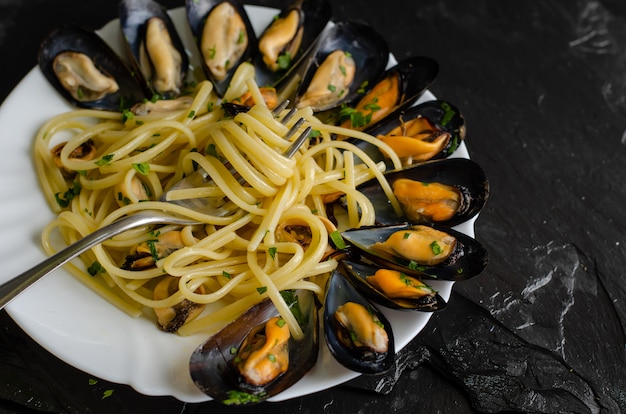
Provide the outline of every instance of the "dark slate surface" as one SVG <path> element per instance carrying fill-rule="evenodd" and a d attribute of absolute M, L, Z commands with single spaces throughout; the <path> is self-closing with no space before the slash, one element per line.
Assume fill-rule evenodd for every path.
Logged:
<path fill-rule="evenodd" d="M 476 224 L 477 237 L 490 251 L 490 262 L 485 272 L 475 279 L 456 284 L 448 308 L 434 316 L 423 332 L 400 354 L 395 370 L 379 377 L 361 377 L 345 385 L 282 403 L 266 403 L 255 408 L 259 413 L 440 412 L 618 413 L 626 411 L 625 299 L 626 237 L 626 5 L 622 0 L 533 0 L 524 2 L 443 0 L 362 0 L 334 4 L 334 18 L 366 21 L 382 32 L 398 60 L 411 55 L 425 55 L 438 59 L 442 71 L 432 90 L 438 97 L 454 102 L 465 114 L 468 126 L 467 142 L 472 157 L 483 166 L 491 182 L 492 195 Z M 91 375 L 72 368 L 40 348 L 15 325 L 4 311 L 0 313 L 0 413 L 29 413 L 242 412 L 210 403 L 186 405 L 170 397 L 146 397 L 125 386 L 101 381 L 90 385 Z M 0 101 L 35 64 L 39 41 L 50 28 L 64 22 L 80 22 L 96 29 L 116 16 L 116 1 L 43 0 L 0 0 Z M 279 7 L 287 2 L 270 0 L 251 3 Z M 167 7 L 179 7 L 183 1 L 166 1 Z M 112 396 L 102 399 L 104 391 L 114 389 Z"/>

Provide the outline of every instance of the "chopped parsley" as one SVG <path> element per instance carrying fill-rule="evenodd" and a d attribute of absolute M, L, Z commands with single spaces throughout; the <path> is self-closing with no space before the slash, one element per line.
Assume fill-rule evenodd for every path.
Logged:
<path fill-rule="evenodd" d="M 62 196 L 60 192 L 55 194 L 55 199 L 61 208 L 67 208 L 71 202 L 75 197 L 79 195 L 82 188 L 79 181 L 73 181 L 72 187 L 62 194 Z"/>
<path fill-rule="evenodd" d="M 454 116 L 456 113 L 451 107 L 448 103 L 444 102 L 441 105 L 441 107 L 445 112 L 441 120 L 441 125 L 443 126 L 447 125 Z"/>
<path fill-rule="evenodd" d="M 91 266 L 89 266 L 87 270 L 90 275 L 92 276 L 96 276 L 97 274 L 106 273 L 106 271 L 102 265 L 97 261 L 94 261 Z"/>
<path fill-rule="evenodd" d="M 209 143 L 205 149 L 205 154 L 208 155 L 218 158 L 218 154 L 216 145 L 212 143 Z"/>
<path fill-rule="evenodd" d="M 267 292 L 267 287 L 265 286 L 261 286 L 263 287 L 259 287 L 256 289 L 258 293 L 262 295 L 263 294 Z"/>
<path fill-rule="evenodd" d="M 346 245 L 344 240 L 339 231 L 336 230 L 332 232 L 329 235 L 333 243 L 338 249 L 342 250 L 346 248 Z"/>
<path fill-rule="evenodd" d="M 275 247 L 270 247 L 268 250 L 268 252 L 272 258 L 272 259 L 276 259 L 275 258 L 277 252 L 277 248 Z"/>
<path fill-rule="evenodd" d="M 366 91 L 369 84 L 369 83 L 367 80 L 363 82 L 362 83 L 359 87 L 357 91 L 360 94 L 364 94 Z"/>
<path fill-rule="evenodd" d="M 279 55 L 277 59 L 277 64 L 279 69 L 283 70 L 287 69 L 291 66 L 292 58 L 290 53 L 289 52 L 285 52 L 285 53 Z"/>
<path fill-rule="evenodd" d="M 100 160 L 96 162 L 96 165 L 101 166 L 102 166 L 110 164 L 114 156 L 114 154 L 106 154 L 108 155 L 104 155 Z"/>
<path fill-rule="evenodd" d="M 231 390 L 227 392 L 228 398 L 222 401 L 223 404 L 230 405 L 238 405 L 258 403 L 262 401 L 265 397 L 265 393 L 263 392 L 257 395 L 249 393 L 244 391 L 236 390 Z"/>
<path fill-rule="evenodd" d="M 228 279 L 231 279 L 232 275 L 231 277 L 231 274 L 225 271 L 223 271 L 222 274 L 222 276 Z"/>
<path fill-rule="evenodd" d="M 117 198 L 119 202 L 120 201 L 125 205 L 127 205 L 131 203 L 131 202 L 130 198 L 126 197 L 122 192 L 118 192 L 117 194 Z"/>
<path fill-rule="evenodd" d="M 106 390 L 103 392 L 102 399 L 104 399 L 109 397 L 113 394 L 114 390 L 112 389 L 108 389 L 110 390 Z"/>
<path fill-rule="evenodd" d="M 127 109 L 124 109 L 122 112 L 122 122 L 125 123 L 126 121 L 134 119 L 134 113 L 131 111 Z"/>
<path fill-rule="evenodd" d="M 150 171 L 150 164 L 147 162 L 144 162 L 140 163 L 132 164 L 132 166 L 135 170 L 141 174 L 146 175 L 148 175 Z"/>
<path fill-rule="evenodd" d="M 159 256 L 156 244 L 159 241 L 156 239 L 150 239 L 152 240 L 147 240 L 146 243 L 148 246 L 152 257 L 155 262 L 159 260 Z"/>
<path fill-rule="evenodd" d="M 442 247 L 436 242 L 438 241 L 433 241 L 430 245 L 430 247 L 432 251 L 435 255 L 441 254 L 443 251 Z"/>

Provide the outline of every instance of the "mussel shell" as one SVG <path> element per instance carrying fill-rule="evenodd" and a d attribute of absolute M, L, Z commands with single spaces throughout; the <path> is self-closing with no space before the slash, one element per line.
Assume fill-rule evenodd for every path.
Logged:
<path fill-rule="evenodd" d="M 395 361 L 395 344 L 391 324 L 382 312 L 372 304 L 361 294 L 355 288 L 337 269 L 331 274 L 326 291 L 326 297 L 324 307 L 324 333 L 327 344 L 331 353 L 340 364 L 354 371 L 369 374 L 381 373 L 392 367 Z M 337 322 L 334 315 L 338 307 L 349 301 L 355 302 L 364 306 L 378 317 L 388 335 L 388 351 L 384 353 L 378 353 L 358 351 L 346 347 L 337 336 Z"/>
<path fill-rule="evenodd" d="M 450 139 L 447 145 L 437 154 L 430 159 L 433 160 L 446 158 L 453 154 L 464 140 L 466 132 L 465 120 L 460 110 L 450 102 L 442 100 L 430 100 L 411 107 L 405 110 L 397 111 L 393 114 L 388 116 L 382 121 L 365 131 L 369 134 L 374 136 L 385 135 L 403 123 L 419 117 L 423 117 L 427 119 L 436 127 L 440 130 L 450 133 Z M 364 151 L 377 162 L 384 161 L 388 161 L 386 156 L 382 153 L 378 147 L 364 141 L 356 140 L 355 144 Z"/>
<path fill-rule="evenodd" d="M 257 70 L 256 75 L 258 85 L 277 85 L 283 79 L 297 66 L 300 61 L 306 57 L 323 31 L 326 27 L 332 15 L 332 8 L 329 2 L 325 0 L 298 0 L 280 11 L 277 17 L 284 17 L 293 10 L 299 10 L 301 18 L 301 24 L 304 28 L 300 47 L 297 53 L 291 59 L 291 64 L 289 68 L 275 73 L 268 69 L 263 61 L 261 53 L 257 53 L 255 66 Z M 269 24 L 263 31 L 259 37 L 261 39 L 264 33 L 269 28 Z"/>
<path fill-rule="evenodd" d="M 180 78 L 185 80 L 189 67 L 189 57 L 186 51 L 183 43 L 166 8 L 153 0 L 122 0 L 119 5 L 120 24 L 130 60 L 134 69 L 141 72 L 140 61 L 140 49 L 146 33 L 146 22 L 153 17 L 158 17 L 165 23 L 171 39 L 173 47 L 179 52 L 181 57 Z M 164 97 L 169 98 L 173 97 L 171 94 Z M 152 89 L 152 85 L 147 86 Z"/>
<path fill-rule="evenodd" d="M 488 263 L 488 255 L 486 249 L 474 238 L 448 227 L 436 224 L 423 224 L 455 237 L 457 241 L 455 249 L 447 259 L 438 265 L 422 265 L 416 266 L 409 260 L 370 248 L 374 243 L 386 241 L 394 232 L 410 229 L 414 224 L 404 223 L 390 226 L 367 226 L 342 232 L 342 236 L 349 245 L 350 251 L 357 252 L 382 267 L 393 269 L 418 277 L 454 281 L 466 280 L 476 276 L 482 272 Z"/>
<path fill-rule="evenodd" d="M 219 96 L 223 96 L 228 87 L 236 69 L 240 63 L 247 61 L 252 61 L 257 51 L 257 38 L 249 18 L 242 4 L 236 0 L 185 0 L 185 4 L 187 19 L 190 29 L 196 40 L 199 55 L 205 75 L 214 85 L 214 89 Z M 223 80 L 216 79 L 206 65 L 201 53 L 202 47 L 200 43 L 202 38 L 203 29 L 208 15 L 215 7 L 224 2 L 230 3 L 237 11 L 241 17 L 245 25 L 248 39 L 248 44 L 245 52 L 237 64 L 232 66 Z"/>
<path fill-rule="evenodd" d="M 217 401 L 223 402 L 231 397 L 228 392 L 243 392 L 256 395 L 256 399 L 242 402 L 244 404 L 252 404 L 260 402 L 275 395 L 291 386 L 304 376 L 316 363 L 319 350 L 318 322 L 317 309 L 313 293 L 306 290 L 297 290 L 298 302 L 303 314 L 308 316 L 306 324 L 302 328 L 304 332 L 304 338 L 299 341 L 289 338 L 289 367 L 287 371 L 265 386 L 259 387 L 244 383 L 231 361 L 236 357 L 231 352 L 232 348 L 238 348 L 252 329 L 279 314 L 272 302 L 268 299 L 254 306 L 236 320 L 225 327 L 196 349 L 192 354 L 190 360 L 190 372 L 192 379 L 198 388 Z"/>
<path fill-rule="evenodd" d="M 347 260 L 342 260 L 340 266 L 341 271 L 356 288 L 365 296 L 377 303 L 392 309 L 421 311 L 426 312 L 431 312 L 441 310 L 446 307 L 446 302 L 438 293 L 431 297 L 415 299 L 391 298 L 371 284 L 366 281 L 366 277 L 374 274 L 380 267 L 372 264 L 368 264 L 361 262 L 355 262 Z"/>
<path fill-rule="evenodd" d="M 72 105 L 83 108 L 114 111 L 119 111 L 145 99 L 150 96 L 150 92 L 145 88 L 145 81 L 140 73 L 130 70 L 126 63 L 93 31 L 73 25 L 66 25 L 54 29 L 43 41 L 40 47 L 38 58 L 38 64 L 44 75 L 53 87 Z M 77 101 L 61 84 L 53 70 L 53 63 L 56 56 L 64 51 L 70 51 L 82 53 L 90 57 L 98 68 L 112 77 L 117 81 L 120 89 L 116 92 L 108 95 L 101 99 L 93 101 Z"/>
<path fill-rule="evenodd" d="M 351 103 L 360 97 L 359 89 L 364 83 L 371 84 L 377 82 L 383 74 L 389 58 L 389 52 L 388 45 L 379 33 L 366 24 L 346 21 L 341 21 L 324 31 L 315 45 L 307 62 L 303 62 L 305 66 L 301 83 L 296 93 L 295 104 L 297 104 L 308 87 L 318 67 L 331 52 L 338 50 L 342 50 L 350 54 L 355 61 L 356 69 L 355 76 L 349 91 L 340 99 L 324 105 L 310 105 L 315 112 L 327 111 L 346 103 Z"/>
<path fill-rule="evenodd" d="M 390 171 L 383 174 L 391 186 L 396 179 L 405 178 L 425 182 L 436 182 L 456 187 L 460 191 L 462 198 L 462 206 L 451 219 L 437 223 L 445 226 L 452 227 L 464 222 L 476 216 L 484 206 L 489 196 L 489 182 L 482 168 L 475 162 L 469 159 L 459 158 L 447 158 L 413 165 L 403 169 Z M 376 224 L 386 225 L 395 224 L 408 221 L 405 217 L 398 217 L 382 189 L 378 180 L 372 179 L 357 188 L 374 204 Z"/>

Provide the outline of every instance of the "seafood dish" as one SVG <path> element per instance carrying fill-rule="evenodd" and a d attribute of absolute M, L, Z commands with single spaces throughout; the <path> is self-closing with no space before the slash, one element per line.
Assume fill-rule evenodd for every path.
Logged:
<path fill-rule="evenodd" d="M 331 4 L 323 0 L 296 0 L 259 28 L 238 0 L 187 0 L 180 11 L 186 30 L 155 0 L 122 0 L 119 5 L 119 33 L 122 47 L 114 50 L 93 31 L 75 25 L 56 28 L 41 44 L 38 66 L 48 83 L 76 110 L 56 117 L 42 127 L 35 140 L 36 166 L 49 206 L 59 218 L 43 230 L 44 245 L 57 231 L 68 245 L 88 232 L 125 216 L 153 210 L 194 220 L 193 224 L 143 227 L 108 241 L 81 256 L 84 269 L 76 265 L 71 273 L 128 315 L 149 319 L 162 334 L 196 339 L 188 360 L 189 378 L 203 395 L 226 404 L 247 405 L 283 396 L 317 366 L 319 352 L 327 352 L 347 373 L 374 374 L 389 370 L 405 341 L 398 341 L 390 311 L 413 315 L 444 310 L 447 304 L 439 288 L 481 275 L 488 263 L 488 253 L 479 241 L 456 228 L 475 221 L 489 198 L 489 181 L 477 162 L 457 155 L 468 133 L 461 110 L 445 99 L 426 99 L 429 87 L 435 82 L 440 68 L 433 58 L 415 55 L 399 62 L 391 61 L 388 44 L 372 26 L 350 21 L 331 21 Z M 209 199 L 216 214 L 196 211 L 180 201 Z M 297 135 L 306 137 L 293 152 L 286 151 Z M 197 180 L 182 189 L 175 183 L 192 177 Z M 74 136 L 59 141 L 59 130 Z"/>

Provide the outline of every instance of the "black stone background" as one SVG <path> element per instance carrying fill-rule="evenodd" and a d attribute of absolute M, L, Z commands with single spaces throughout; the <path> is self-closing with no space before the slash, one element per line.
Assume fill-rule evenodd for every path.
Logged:
<path fill-rule="evenodd" d="M 438 412 L 618 413 L 626 411 L 625 301 L 626 237 L 626 3 L 621 0 L 534 0 L 513 2 L 492 0 L 351 0 L 334 3 L 334 18 L 366 21 L 378 29 L 388 41 L 392 52 L 399 60 L 412 55 L 427 55 L 439 61 L 441 74 L 431 89 L 436 96 L 456 104 L 464 112 L 468 126 L 467 143 L 472 158 L 482 165 L 491 181 L 491 197 L 476 224 L 476 236 L 490 251 L 490 263 L 482 276 L 455 285 L 448 309 L 437 314 L 399 357 L 397 367 L 385 376 L 360 378 L 342 386 L 281 403 L 264 403 L 254 408 L 257 413 Z M 151 413 L 244 412 L 212 403 L 185 404 L 170 397 L 144 397 L 126 386 L 102 381 L 90 385 L 91 375 L 72 368 L 40 348 L 1 311 L 0 320 L 0 413 Z M 65 22 L 78 22 L 96 29 L 117 16 L 117 2 L 100 0 L 0 0 L 0 101 L 35 64 L 39 42 L 52 27 Z M 280 8 L 289 1 L 268 0 L 250 3 Z M 183 6 L 180 1 L 162 1 L 168 7 Z M 108 389 L 115 390 L 109 398 L 101 398 Z"/>

